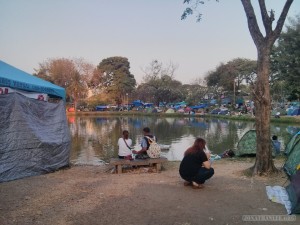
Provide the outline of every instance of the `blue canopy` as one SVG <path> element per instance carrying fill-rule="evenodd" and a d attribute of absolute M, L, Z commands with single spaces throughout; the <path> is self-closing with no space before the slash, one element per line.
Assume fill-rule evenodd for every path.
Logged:
<path fill-rule="evenodd" d="M 209 106 L 206 104 L 199 104 L 201 105 L 192 106 L 191 108 L 196 110 L 201 108 L 205 108 Z"/>
<path fill-rule="evenodd" d="M 136 100 L 134 101 L 130 104 L 134 105 L 134 107 L 144 106 L 144 102 L 143 102 L 140 100 Z"/>
<path fill-rule="evenodd" d="M 59 86 L 53 84 L 49 82 L 32 75 L 16 68 L 0 60 L 0 86 L 9 87 L 16 89 L 33 92 L 36 92 L 48 94 L 51 96 L 59 97 L 63 99 L 65 99 L 65 89 Z"/>
<path fill-rule="evenodd" d="M 98 105 L 100 106 L 96 106 L 96 111 L 105 111 L 105 109 L 108 109 L 108 106 L 106 105 Z"/>

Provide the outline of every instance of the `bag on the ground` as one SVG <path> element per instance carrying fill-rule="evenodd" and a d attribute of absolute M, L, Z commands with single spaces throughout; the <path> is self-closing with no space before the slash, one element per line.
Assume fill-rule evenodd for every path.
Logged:
<path fill-rule="evenodd" d="M 151 158 L 160 158 L 161 148 L 157 142 L 155 140 L 148 137 L 145 137 L 148 139 L 149 143 L 150 144 L 148 149 L 147 152 L 148 156 Z"/>

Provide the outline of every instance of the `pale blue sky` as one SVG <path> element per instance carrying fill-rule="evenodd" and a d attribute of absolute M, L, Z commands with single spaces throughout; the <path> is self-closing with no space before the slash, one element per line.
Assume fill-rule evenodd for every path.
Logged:
<path fill-rule="evenodd" d="M 171 61 L 179 66 L 174 77 L 184 83 L 189 83 L 196 78 L 205 76 L 208 71 L 214 69 L 219 63 L 228 61 L 237 57 L 256 59 L 256 50 L 249 33 L 244 12 L 240 0 L 222 0 L 218 3 L 212 0 L 205 4 L 201 10 L 203 14 L 203 20 L 198 24 L 193 16 L 183 21 L 179 20 L 185 7 L 182 0 L 0 0 L 0 59 L 30 73 L 34 73 L 34 68 L 38 68 L 38 64 L 49 58 L 64 57 L 81 57 L 96 66 L 102 59 L 113 56 L 123 56 L 129 59 L 131 66 L 131 70 L 139 83 L 144 75 L 141 69 L 146 67 L 153 59 L 157 59 L 167 64 Z M 267 6 L 274 9 L 277 19 L 285 0 L 269 0 Z M 288 16 L 294 16 L 300 12 L 300 0 L 295 0 Z"/>

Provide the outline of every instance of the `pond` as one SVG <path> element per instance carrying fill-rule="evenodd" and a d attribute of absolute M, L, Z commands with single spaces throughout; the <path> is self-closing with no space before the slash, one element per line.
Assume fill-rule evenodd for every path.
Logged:
<path fill-rule="evenodd" d="M 171 161 L 177 161 L 182 159 L 184 151 L 193 144 L 196 137 L 203 137 L 207 142 L 208 148 L 215 154 L 221 153 L 228 149 L 234 149 L 242 136 L 249 130 L 254 128 L 254 122 L 249 122 L 218 119 L 212 119 L 193 117 L 159 117 L 152 116 L 148 117 L 138 116 L 84 116 L 80 117 L 76 116 L 68 116 L 68 122 L 72 139 L 71 162 L 75 164 L 92 165 L 99 165 L 109 161 L 109 159 L 118 155 L 118 149 L 117 142 L 121 135 L 124 129 L 128 130 L 136 150 L 140 150 L 140 142 L 142 138 L 142 128 L 149 127 L 158 140 L 158 143 L 170 146 L 169 150 L 163 151 L 162 155 L 166 157 Z M 293 135 L 300 130 L 300 126 L 293 126 L 286 124 L 271 124 L 271 135 L 277 135 L 282 144 L 282 150 L 284 150 L 285 146 Z"/>

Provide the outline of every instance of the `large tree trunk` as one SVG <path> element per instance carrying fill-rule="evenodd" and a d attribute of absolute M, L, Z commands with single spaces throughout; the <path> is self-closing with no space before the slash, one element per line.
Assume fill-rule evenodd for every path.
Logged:
<path fill-rule="evenodd" d="M 265 37 L 260 30 L 252 4 L 250 0 L 241 0 L 247 17 L 248 26 L 249 30 L 258 52 L 257 79 L 254 90 L 255 113 L 257 141 L 256 161 L 254 166 L 252 168 L 253 174 L 269 174 L 277 171 L 273 163 L 270 143 L 270 125 L 271 103 L 269 80 L 270 60 L 270 53 L 273 45 L 281 32 L 290 7 L 294 0 L 286 0 L 283 8 L 276 25 L 275 29 L 273 31 L 272 25 L 275 19 L 274 10 L 268 11 L 265 4 L 265 0 L 258 0 L 259 5 L 264 28 L 265 28 Z"/>
<path fill-rule="evenodd" d="M 257 78 L 254 91 L 255 113 L 255 120 L 257 140 L 257 147 L 256 160 L 255 164 L 252 169 L 253 174 L 257 174 L 260 175 L 265 174 L 269 174 L 277 171 L 274 165 L 272 157 L 272 150 L 270 140 L 270 126 L 271 106 L 271 102 L 269 80 L 269 67 L 270 63 L 269 56 L 269 52 L 268 48 L 264 48 L 263 50 L 258 53 Z"/>

